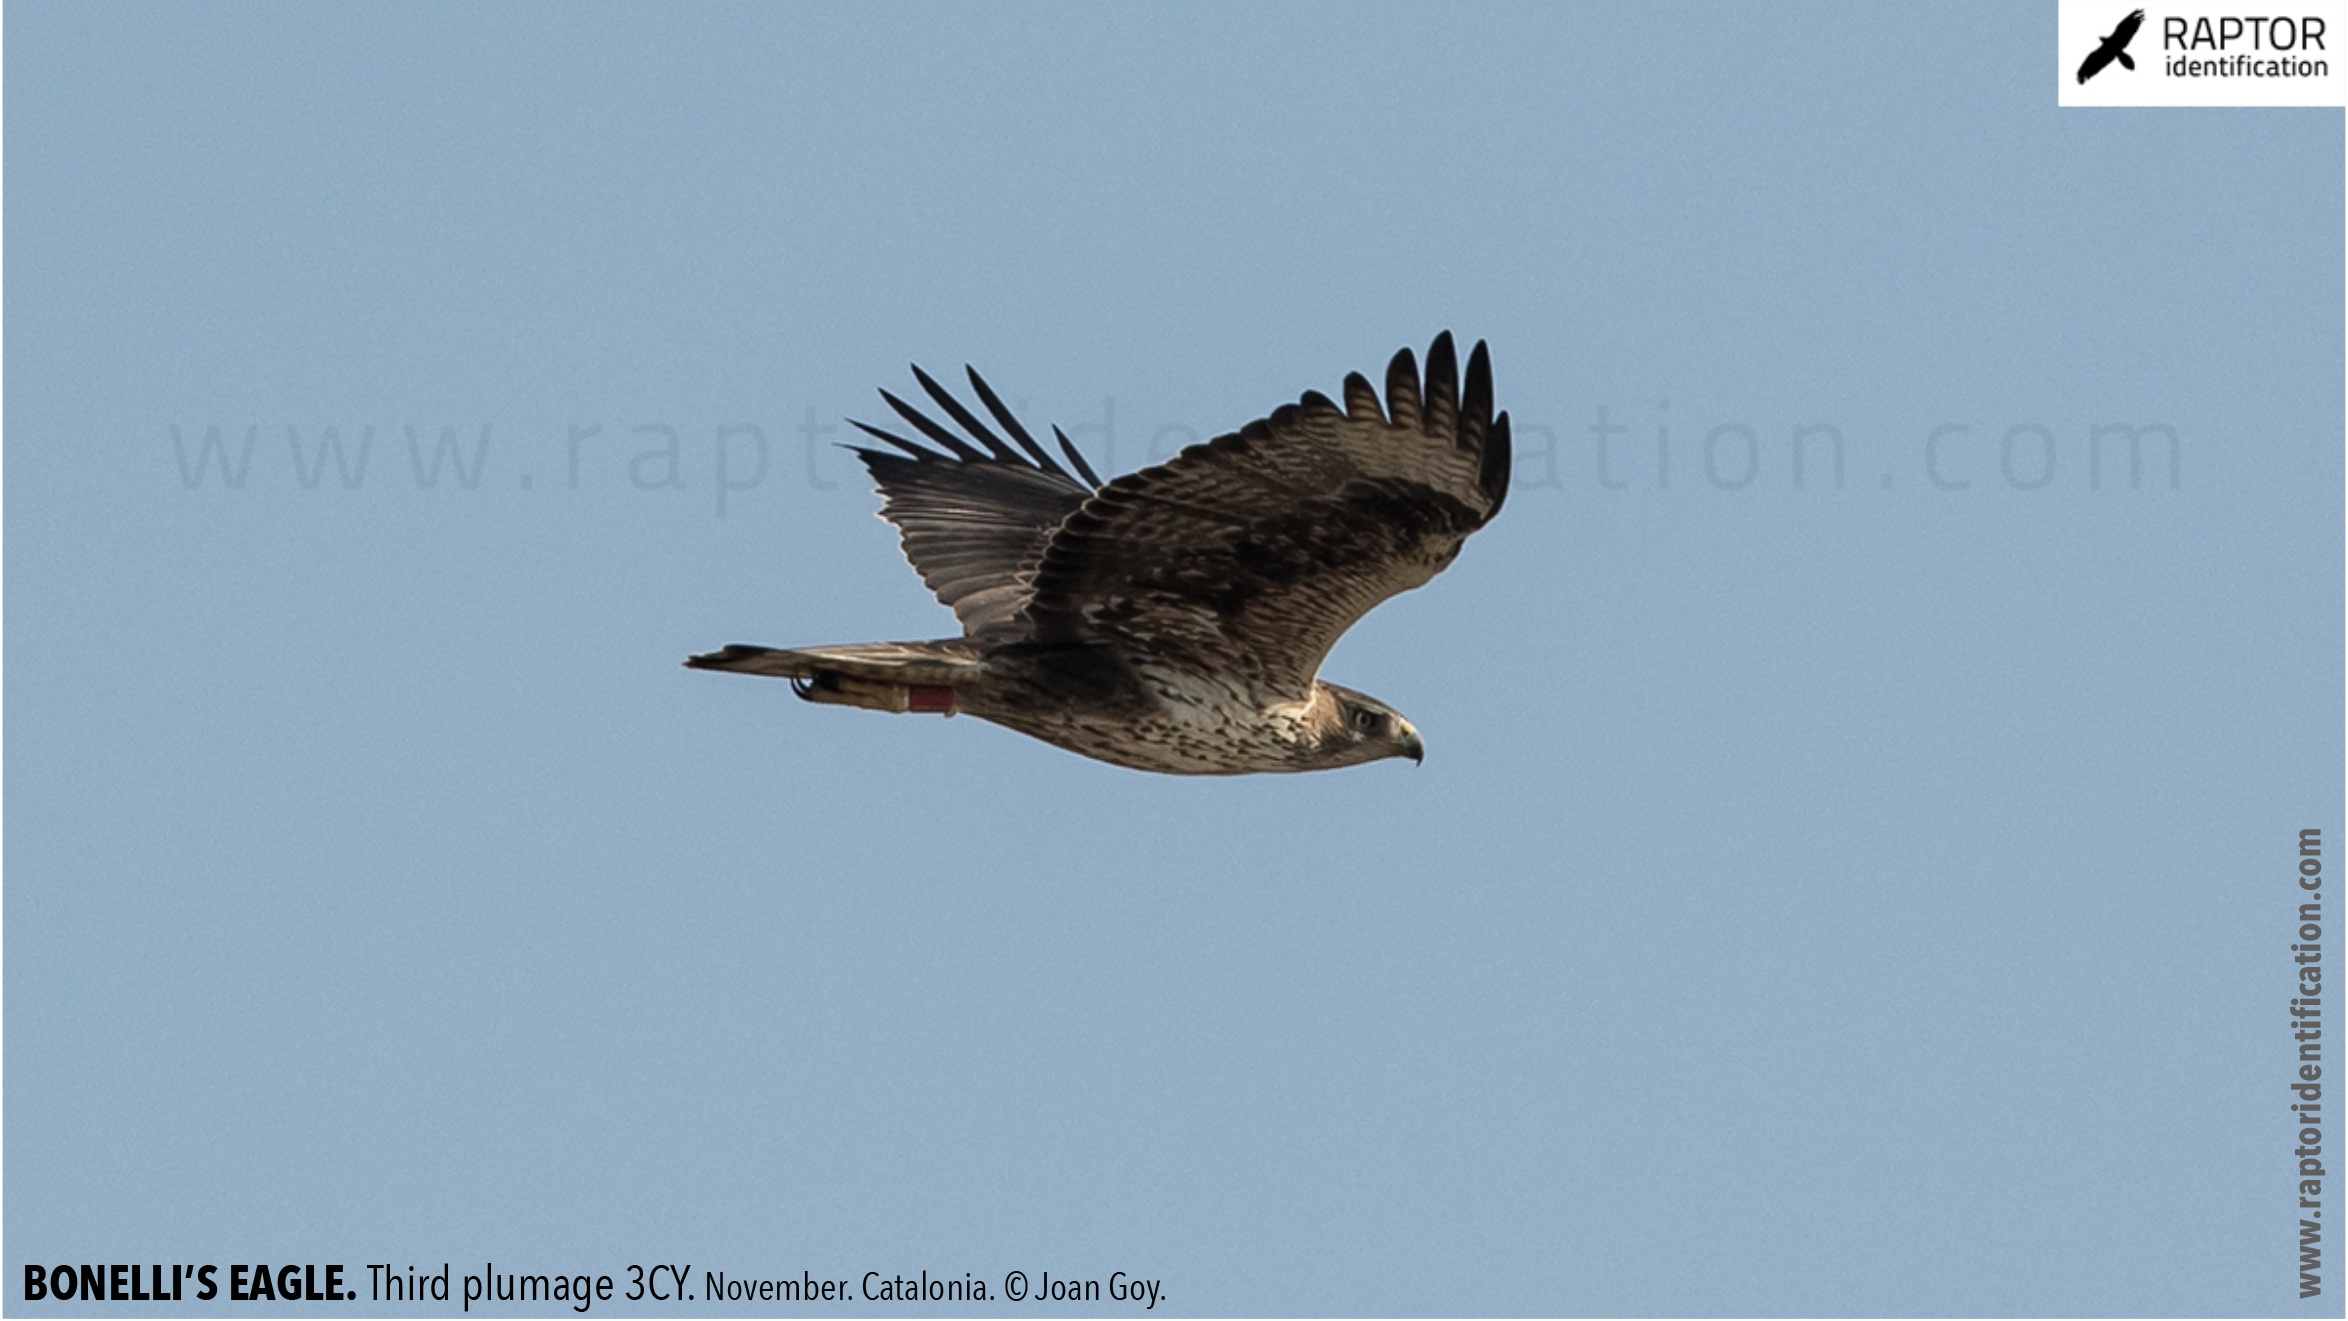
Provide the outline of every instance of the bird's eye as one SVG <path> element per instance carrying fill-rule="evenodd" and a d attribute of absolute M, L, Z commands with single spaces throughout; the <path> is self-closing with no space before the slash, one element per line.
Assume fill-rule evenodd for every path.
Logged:
<path fill-rule="evenodd" d="M 1357 709 L 1353 716 L 1353 723 L 1356 730 L 1365 733 L 1371 732 L 1376 727 L 1378 716 L 1373 712 L 1366 709 Z"/>

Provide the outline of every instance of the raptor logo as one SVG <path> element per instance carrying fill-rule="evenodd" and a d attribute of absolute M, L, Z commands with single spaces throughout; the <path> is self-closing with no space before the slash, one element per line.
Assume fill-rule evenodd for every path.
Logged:
<path fill-rule="evenodd" d="M 2084 84 L 2116 59 L 2124 69 L 2134 70 L 2136 62 L 2125 52 L 2127 47 L 2145 20 L 2145 12 L 2140 8 L 2128 14 L 2085 60 L 2077 70 L 2078 83 Z"/>

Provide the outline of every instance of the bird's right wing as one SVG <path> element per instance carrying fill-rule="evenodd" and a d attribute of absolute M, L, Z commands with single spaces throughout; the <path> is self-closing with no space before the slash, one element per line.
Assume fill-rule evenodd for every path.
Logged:
<path fill-rule="evenodd" d="M 958 435 L 885 390 L 880 393 L 892 409 L 933 444 L 933 448 L 857 421 L 853 425 L 902 452 L 857 448 L 885 500 L 880 514 L 899 528 L 904 554 L 941 601 L 956 612 L 967 637 L 998 636 L 1013 630 L 1029 598 L 1034 564 L 1056 528 L 1091 495 L 1098 480 L 1075 448 L 1060 436 L 1070 466 L 1063 466 L 1033 439 L 973 369 L 968 376 L 981 402 L 1021 448 L 1017 451 L 917 366 L 914 373 L 926 392 L 967 435 Z"/>

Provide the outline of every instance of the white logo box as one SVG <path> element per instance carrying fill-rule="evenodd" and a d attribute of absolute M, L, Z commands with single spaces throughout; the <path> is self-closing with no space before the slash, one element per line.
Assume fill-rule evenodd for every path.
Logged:
<path fill-rule="evenodd" d="M 2066 107 L 2348 106 L 2348 0 L 2201 0 L 2191 3 L 2135 3 L 2131 0 L 2060 0 L 2057 27 L 2058 105 Z M 2098 59 L 2092 76 L 2082 83 L 2080 70 L 2137 10 L 2145 15 L 2119 58 Z"/>

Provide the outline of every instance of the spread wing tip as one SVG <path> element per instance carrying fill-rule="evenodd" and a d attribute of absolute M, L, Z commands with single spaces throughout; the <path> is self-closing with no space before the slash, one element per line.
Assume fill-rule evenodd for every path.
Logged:
<path fill-rule="evenodd" d="M 1397 353 L 1389 367 L 1388 395 L 1395 425 L 1416 425 L 1424 434 L 1440 437 L 1448 430 L 1457 449 L 1478 459 L 1476 485 L 1488 502 L 1478 523 L 1490 521 L 1505 501 L 1513 464 L 1508 414 L 1496 413 L 1491 356 L 1487 341 L 1477 340 L 1469 354 L 1463 380 L 1458 368 L 1455 339 L 1448 329 L 1439 333 L 1428 349 L 1424 381 L 1421 387 L 1408 348 Z"/>
<path fill-rule="evenodd" d="M 965 371 L 981 403 L 1010 437 L 1007 442 L 918 364 L 911 364 L 911 371 L 925 393 L 969 436 L 966 440 L 886 388 L 877 391 L 886 404 L 931 444 L 925 444 L 852 418 L 849 424 L 917 461 L 1028 468 L 1092 488 L 1102 485 L 1099 478 L 1063 435 L 1062 446 L 1076 472 L 1055 458 L 1015 417 L 975 368 L 966 366 Z M 867 459 L 895 460 L 896 455 L 852 445 L 850 449 Z"/>

